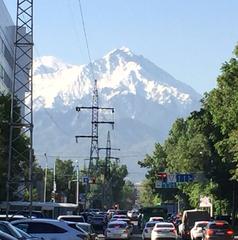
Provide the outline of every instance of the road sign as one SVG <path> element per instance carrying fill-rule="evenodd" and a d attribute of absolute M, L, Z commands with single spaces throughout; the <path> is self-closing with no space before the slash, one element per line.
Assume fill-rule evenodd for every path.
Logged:
<path fill-rule="evenodd" d="M 192 182 L 194 179 L 194 175 L 192 174 L 185 173 L 187 174 L 176 174 L 176 182 L 181 182 L 179 183 L 184 182 Z"/>
<path fill-rule="evenodd" d="M 167 174 L 167 183 L 176 183 L 176 174 Z"/>
<path fill-rule="evenodd" d="M 199 207 L 211 207 L 212 205 L 211 199 L 209 197 L 205 196 L 206 197 L 200 197 L 200 202 Z"/>
<path fill-rule="evenodd" d="M 177 186 L 176 182 L 172 182 L 168 183 L 169 182 L 164 182 L 157 180 L 155 183 L 155 188 L 177 188 Z"/>
<path fill-rule="evenodd" d="M 83 176 L 82 181 L 84 184 L 85 184 L 89 183 L 89 177 L 87 176 Z"/>

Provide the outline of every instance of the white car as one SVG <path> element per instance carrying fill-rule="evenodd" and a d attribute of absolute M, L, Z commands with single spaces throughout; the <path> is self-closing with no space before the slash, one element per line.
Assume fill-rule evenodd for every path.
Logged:
<path fill-rule="evenodd" d="M 62 221 L 50 219 L 40 219 L 34 218 L 36 219 L 27 219 L 19 220 L 11 222 L 15 227 L 19 228 L 29 234 L 36 237 L 42 238 L 45 240 L 66 240 L 64 239 L 71 240 L 82 240 L 82 234 L 80 234 L 79 230 L 78 230 L 71 226 L 69 226 L 69 222 Z"/>
<path fill-rule="evenodd" d="M 191 240 L 203 239 L 202 238 L 203 232 L 203 228 L 207 225 L 208 221 L 196 221 L 193 228 L 192 228 L 190 232 Z"/>
<path fill-rule="evenodd" d="M 57 220 L 61 220 L 73 222 L 85 222 L 85 220 L 83 216 L 79 215 L 61 215 L 59 216 L 58 216 Z"/>
<path fill-rule="evenodd" d="M 169 239 L 177 239 L 178 236 L 177 233 L 175 226 L 172 223 L 168 222 L 159 222 L 157 223 L 156 223 L 151 233 L 151 240 L 164 239 L 168 238 Z"/>
<path fill-rule="evenodd" d="M 142 233 L 142 238 L 143 240 L 147 240 L 151 239 L 151 233 L 153 229 L 157 222 L 154 222 L 150 221 L 146 223 Z"/>
<path fill-rule="evenodd" d="M 150 217 L 149 221 L 151 222 L 152 221 L 160 222 L 164 222 L 164 218 L 162 217 L 158 217 L 154 216 L 156 217 Z"/>
<path fill-rule="evenodd" d="M 107 227 L 105 231 L 105 235 L 106 239 L 129 239 L 130 237 L 130 233 L 129 228 L 127 223 L 123 221 L 112 221 L 114 222 L 109 222 Z"/>

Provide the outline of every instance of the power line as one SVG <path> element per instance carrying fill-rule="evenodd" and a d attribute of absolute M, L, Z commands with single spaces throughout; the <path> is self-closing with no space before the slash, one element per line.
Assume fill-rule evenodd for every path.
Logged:
<path fill-rule="evenodd" d="M 91 69 L 92 77 L 93 75 L 93 80 L 97 79 L 95 77 L 93 66 L 90 52 L 88 40 L 86 29 L 85 24 L 83 13 L 82 7 L 81 0 L 78 0 L 80 11 L 81 18 L 83 29 L 83 31 L 85 39 L 86 45 L 88 56 L 89 61 Z"/>

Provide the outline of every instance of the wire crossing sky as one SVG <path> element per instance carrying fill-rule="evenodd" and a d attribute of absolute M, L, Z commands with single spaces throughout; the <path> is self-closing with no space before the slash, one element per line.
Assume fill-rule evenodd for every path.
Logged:
<path fill-rule="evenodd" d="M 221 65 L 232 56 L 232 52 L 238 40 L 238 16 L 237 12 L 238 6 L 238 0 L 201 0 L 197 1 L 185 0 L 113 0 L 81 0 L 90 53 L 92 60 L 100 58 L 113 49 L 124 46 L 130 48 L 134 53 L 142 55 L 147 58 L 179 80 L 188 84 L 200 93 L 211 90 L 216 84 L 216 79 L 219 74 Z M 34 2 L 34 42 L 40 55 L 34 55 L 37 57 L 51 55 L 61 59 L 67 63 L 76 64 L 88 64 L 88 56 L 81 19 L 78 0 L 41 0 Z M 16 0 L 4 0 L 14 22 L 16 18 Z"/>

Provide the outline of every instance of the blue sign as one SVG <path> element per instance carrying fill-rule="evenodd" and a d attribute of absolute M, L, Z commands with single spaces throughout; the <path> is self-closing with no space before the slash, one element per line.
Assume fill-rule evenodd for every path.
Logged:
<path fill-rule="evenodd" d="M 176 182 L 171 182 L 167 183 L 169 182 L 165 182 L 159 181 L 157 180 L 155 183 L 155 188 L 177 188 L 177 186 Z"/>
<path fill-rule="evenodd" d="M 176 182 L 190 182 L 194 181 L 194 175 L 192 174 L 176 174 Z"/>
<path fill-rule="evenodd" d="M 83 179 L 83 183 L 85 183 L 85 184 L 89 183 L 89 177 L 88 176 L 84 176 Z"/>

